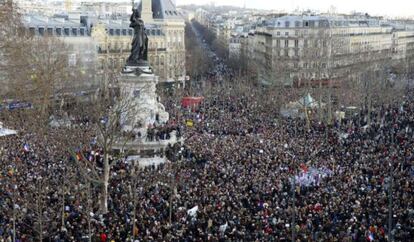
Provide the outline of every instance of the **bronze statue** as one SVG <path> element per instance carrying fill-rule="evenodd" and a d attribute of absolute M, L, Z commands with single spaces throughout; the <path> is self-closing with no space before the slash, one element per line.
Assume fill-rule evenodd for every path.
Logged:
<path fill-rule="evenodd" d="M 127 65 L 132 66 L 144 65 L 147 64 L 148 58 L 148 38 L 145 29 L 144 22 L 141 18 L 141 13 L 137 8 L 133 7 L 133 12 L 130 18 L 131 23 L 130 27 L 134 29 L 134 35 L 132 43 L 132 47 L 131 54 L 128 59 Z"/>

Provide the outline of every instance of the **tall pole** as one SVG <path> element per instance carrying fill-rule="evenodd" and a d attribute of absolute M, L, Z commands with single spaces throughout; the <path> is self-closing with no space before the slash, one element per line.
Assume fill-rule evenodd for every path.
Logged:
<path fill-rule="evenodd" d="M 393 158 L 391 157 L 389 165 L 389 187 L 388 196 L 389 194 L 388 200 L 389 204 L 388 213 L 389 211 L 388 218 L 388 241 L 393 241 L 392 229 L 393 225 L 392 227 L 393 221 L 392 223 L 393 209 Z M 394 144 L 394 133 L 392 129 L 391 132 L 391 136 L 392 148 Z M 392 151 L 394 150 L 392 149 L 391 149 Z"/>
<path fill-rule="evenodd" d="M 91 182 L 88 182 L 87 193 L 87 206 L 88 206 L 87 210 L 87 214 L 88 230 L 88 242 L 91 242 L 92 240 L 91 223 L 91 215 L 90 215 L 92 211 L 91 202 L 91 192 L 92 194 Z"/>
<path fill-rule="evenodd" d="M 295 242 L 296 233 L 295 229 L 296 223 L 296 202 L 295 204 L 296 196 L 296 178 L 295 171 L 293 175 L 292 193 L 292 204 L 293 209 L 292 214 L 292 242 Z"/>
<path fill-rule="evenodd" d="M 393 221 L 392 223 L 393 209 L 393 171 L 393 165 L 391 160 L 390 167 L 390 175 L 389 194 L 389 205 L 388 224 L 388 241 L 393 241 L 392 231 L 392 227 Z"/>
<path fill-rule="evenodd" d="M 13 213 L 13 242 L 16 242 L 16 194 L 17 184 L 16 186 L 14 182 L 13 185 L 13 197 L 12 195 L 13 203 L 13 211 L 12 209 Z"/>
<path fill-rule="evenodd" d="M 109 49 L 108 32 L 106 32 L 105 37 L 105 47 L 106 51 L 105 58 L 104 75 L 104 92 L 105 98 L 109 96 L 109 90 L 108 92 L 109 86 L 108 75 L 109 67 L 108 69 L 109 61 Z"/>
<path fill-rule="evenodd" d="M 135 240 L 136 222 L 136 206 L 137 208 L 136 200 L 137 202 L 136 193 L 137 175 L 135 172 L 135 168 L 136 164 L 134 163 L 132 163 L 132 183 L 130 187 L 131 189 L 130 193 L 131 193 L 132 200 L 133 206 L 133 213 L 132 220 L 133 224 L 132 229 L 132 239 Z"/>
<path fill-rule="evenodd" d="M 293 161 L 293 165 L 294 169 L 293 170 L 292 189 L 292 209 L 291 227 L 292 231 L 291 240 L 293 242 L 295 242 L 296 238 L 296 233 L 295 229 L 296 225 L 296 174 L 295 157 L 294 155 L 288 152 L 286 152 L 288 155 L 292 157 Z"/>
<path fill-rule="evenodd" d="M 170 187 L 171 193 L 169 199 L 169 223 L 171 227 L 172 225 L 172 213 L 173 199 L 174 187 L 173 182 L 173 178 L 172 176 L 171 181 Z"/>
<path fill-rule="evenodd" d="M 333 72 L 333 54 L 334 56 L 333 49 L 334 51 L 333 45 L 334 43 L 332 39 L 333 33 L 331 24 L 329 24 L 329 30 L 328 34 L 329 38 L 328 47 L 328 62 L 327 66 L 328 70 L 328 79 L 329 77 L 328 84 L 328 116 L 327 120 L 328 125 L 331 125 L 332 123 L 332 79 L 334 75 L 332 72 Z M 326 36 L 327 35 L 323 36 L 326 37 Z"/>
<path fill-rule="evenodd" d="M 175 193 L 176 188 L 176 184 L 174 178 L 175 180 L 175 175 L 172 164 L 171 166 L 171 170 L 170 189 L 171 191 L 169 199 L 169 223 L 171 227 L 172 225 L 172 217 L 173 201 Z"/>

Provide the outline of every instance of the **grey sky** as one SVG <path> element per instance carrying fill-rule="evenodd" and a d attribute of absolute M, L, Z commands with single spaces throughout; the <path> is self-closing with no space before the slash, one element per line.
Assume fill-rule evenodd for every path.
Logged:
<path fill-rule="evenodd" d="M 213 2 L 217 5 L 233 5 L 242 7 L 245 1 L 248 8 L 270 9 L 290 11 L 298 7 L 301 9 L 310 9 L 323 11 L 327 11 L 332 6 L 336 6 L 337 12 L 348 13 L 354 10 L 360 12 L 367 12 L 373 15 L 377 14 L 389 16 L 414 16 L 414 0 L 283 0 L 216 0 L 176 0 L 177 5 L 184 4 L 204 4 Z"/>

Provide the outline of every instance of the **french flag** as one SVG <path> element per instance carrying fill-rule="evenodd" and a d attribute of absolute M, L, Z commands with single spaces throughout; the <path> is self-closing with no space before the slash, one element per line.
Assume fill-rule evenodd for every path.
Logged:
<path fill-rule="evenodd" d="M 304 174 L 305 172 L 305 175 L 308 171 L 309 170 L 307 166 L 305 165 L 307 164 L 301 163 L 300 166 Z"/>
<path fill-rule="evenodd" d="M 30 150 L 30 146 L 28 144 L 24 144 L 23 149 L 25 152 L 29 152 Z"/>
<path fill-rule="evenodd" d="M 369 240 L 367 241 L 374 241 L 374 237 L 373 233 L 369 233 L 369 235 L 367 239 Z"/>

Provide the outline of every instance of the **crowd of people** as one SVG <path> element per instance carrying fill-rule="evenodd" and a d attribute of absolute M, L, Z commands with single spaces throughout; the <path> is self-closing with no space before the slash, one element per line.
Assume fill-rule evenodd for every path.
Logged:
<path fill-rule="evenodd" d="M 291 241 L 293 235 L 296 241 L 387 241 L 391 221 L 393 241 L 412 241 L 414 233 L 414 101 L 410 95 L 403 102 L 375 108 L 369 123 L 365 113 L 338 121 L 329 126 L 313 121 L 308 129 L 304 120 L 279 118 L 279 110 L 270 102 L 263 102 L 261 90 L 233 91 L 217 88 L 207 96 L 197 110 L 180 110 L 173 99 L 164 101 L 172 119 L 178 121 L 185 144 L 171 146 L 167 153 L 170 161 L 159 166 L 136 170 L 132 161 L 124 159 L 115 160 L 111 170 L 107 213 L 101 213 L 99 203 L 99 186 L 84 178 L 70 148 L 83 147 L 78 153 L 97 164 L 98 173 L 103 156 L 102 149 L 92 142 L 94 135 L 91 123 L 70 127 L 48 129 L 48 135 L 32 130 L 26 120 L 4 120 L 4 125 L 20 130 L 17 136 L 0 137 L 1 152 L 0 201 L 0 241 L 12 241 L 13 233 L 18 241 L 38 241 L 40 237 L 45 241 L 119 241 Z M 194 120 L 194 125 L 187 127 L 185 120 Z"/>
<path fill-rule="evenodd" d="M 166 125 L 158 127 L 157 126 L 153 127 L 150 127 L 147 129 L 146 140 L 150 142 L 155 141 L 165 140 L 169 140 L 171 137 L 172 132 L 175 132 L 177 136 L 177 138 L 180 138 L 181 136 L 180 130 L 179 126 L 171 124 L 166 124 Z"/>

